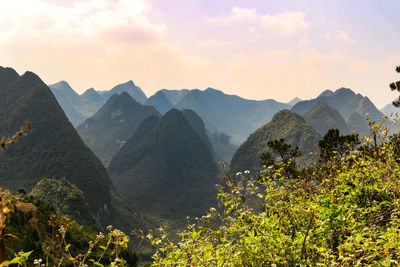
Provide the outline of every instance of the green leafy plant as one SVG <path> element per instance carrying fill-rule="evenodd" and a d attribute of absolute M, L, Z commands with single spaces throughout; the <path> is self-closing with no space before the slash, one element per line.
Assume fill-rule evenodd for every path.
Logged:
<path fill-rule="evenodd" d="M 316 163 L 294 176 L 288 176 L 286 170 L 291 162 L 280 161 L 278 165 L 269 165 L 261 171 L 258 180 L 250 179 L 248 173 L 239 173 L 236 178 L 223 174 L 224 182 L 219 188 L 219 198 L 223 201 L 224 209 L 222 213 L 213 208 L 195 224 L 191 224 L 180 235 L 180 241 L 175 243 L 169 241 L 164 229 L 157 235 L 151 233 L 142 237 L 158 247 L 152 266 L 338 266 L 361 265 L 384 266 L 396 266 L 400 262 L 400 165 L 392 144 L 385 139 L 386 128 L 381 123 L 370 123 L 376 131 L 376 136 L 382 138 L 375 147 L 374 138 L 361 138 L 359 146 L 352 146 L 333 161 L 328 158 L 325 162 Z M 339 147 L 332 146 L 333 151 Z"/>

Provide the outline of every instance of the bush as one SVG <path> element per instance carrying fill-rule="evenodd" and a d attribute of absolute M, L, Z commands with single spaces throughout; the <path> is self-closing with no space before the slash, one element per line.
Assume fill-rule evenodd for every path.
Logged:
<path fill-rule="evenodd" d="M 176 244 L 168 240 L 164 233 L 158 238 L 151 233 L 146 236 L 152 244 L 160 246 L 154 257 L 153 266 L 290 266 L 305 265 L 309 266 L 322 265 L 365 265 L 388 266 L 399 265 L 400 259 L 400 164 L 392 142 L 388 143 L 385 139 L 381 140 L 378 148 L 374 142 L 371 149 L 370 143 L 374 140 L 364 138 L 359 146 L 355 146 L 346 155 L 337 153 L 338 156 L 311 166 L 301 172 L 295 177 L 287 174 L 286 168 L 291 167 L 290 162 L 282 161 L 266 167 L 260 174 L 257 181 L 248 178 L 249 174 L 238 174 L 239 180 L 224 174 L 225 182 L 219 189 L 219 198 L 225 203 L 222 214 L 212 209 L 195 224 L 190 225 L 180 235 L 180 241 Z"/>

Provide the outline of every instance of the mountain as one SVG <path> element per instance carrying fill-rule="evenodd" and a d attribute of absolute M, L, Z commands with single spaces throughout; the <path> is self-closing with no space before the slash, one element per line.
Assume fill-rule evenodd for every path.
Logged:
<path fill-rule="evenodd" d="M 353 129 L 357 130 L 357 133 L 368 136 L 370 132 L 370 130 L 368 126 L 365 122 L 365 117 L 361 116 L 358 112 L 354 111 L 347 119 L 346 121 L 348 126 L 349 126 L 349 129 L 353 130 Z"/>
<path fill-rule="evenodd" d="M 400 113 L 400 109 L 395 107 L 392 103 L 385 105 L 380 111 L 384 114 L 389 117 L 393 112 L 393 114 L 398 113 Z"/>
<path fill-rule="evenodd" d="M 113 95 L 114 94 L 121 94 L 122 92 L 126 92 L 138 102 L 142 104 L 144 104 L 147 99 L 146 95 L 144 93 L 141 89 L 140 87 L 136 86 L 132 80 L 129 80 L 128 82 L 120 84 L 107 91 L 100 91 L 99 93 L 104 97 L 107 99 Z"/>
<path fill-rule="evenodd" d="M 82 100 L 81 100 L 79 95 L 74 91 L 66 81 L 62 81 L 49 86 L 52 92 L 56 98 L 62 108 L 73 125 L 76 125 L 84 121 L 85 117 L 79 110 L 79 106 L 83 104 Z"/>
<path fill-rule="evenodd" d="M 180 100 L 188 94 L 190 90 L 189 89 L 173 90 L 166 89 L 162 89 L 158 92 L 163 92 L 169 100 L 172 105 L 173 105 L 177 104 Z"/>
<path fill-rule="evenodd" d="M 153 115 L 160 116 L 160 113 L 152 106 L 146 106 L 137 102 L 126 92 L 122 92 L 120 95 L 116 94 L 112 95 L 106 103 L 93 116 L 77 127 L 78 132 L 87 146 L 91 148 L 94 153 L 98 156 L 105 166 L 107 166 L 115 154 L 129 137 L 133 135 L 134 132 L 142 121 L 147 117 Z"/>
<path fill-rule="evenodd" d="M 304 115 L 306 122 L 312 126 L 319 132 L 322 137 L 327 133 L 330 128 L 339 129 L 341 134 L 350 134 L 350 132 L 346 123 L 346 122 L 337 110 L 330 107 L 324 102 L 318 102 L 315 106 Z"/>
<path fill-rule="evenodd" d="M 400 108 L 396 107 L 391 103 L 386 105 L 381 109 L 379 110 L 384 114 L 389 117 L 394 117 L 396 113 L 399 113 L 400 115 Z"/>
<path fill-rule="evenodd" d="M 13 69 L 0 67 L 0 136 L 12 136 L 21 126 L 25 120 L 29 121 L 33 129 L 28 135 L 19 139 L 17 143 L 9 145 L 7 151 L 0 151 L 0 185 L 14 191 L 21 187 L 29 191 L 43 178 L 60 179 L 64 177 L 83 192 L 90 211 L 102 226 L 112 224 L 131 230 L 133 226 L 140 227 L 145 226 L 142 216 L 132 208 L 130 204 L 123 200 L 116 191 L 100 161 L 83 142 L 67 118 L 51 91 L 38 76 L 31 72 L 27 72 L 20 77 Z"/>
<path fill-rule="evenodd" d="M 197 114 L 192 110 L 187 109 L 182 111 L 182 113 L 195 131 L 202 139 L 209 149 L 214 155 L 214 157 L 218 162 L 223 161 L 226 163 L 229 163 L 233 155 L 237 148 L 238 147 L 230 143 L 230 136 L 222 133 L 215 132 L 211 134 L 205 129 L 205 126 L 203 121 L 198 114 Z"/>
<path fill-rule="evenodd" d="M 94 88 L 89 88 L 91 89 L 87 89 L 81 96 L 81 100 L 82 98 L 84 102 L 89 103 L 98 103 L 101 105 L 103 105 L 104 104 L 106 99 L 97 92 Z"/>
<path fill-rule="evenodd" d="M 227 165 L 229 164 L 234 154 L 238 148 L 238 145 L 235 145 L 231 143 L 231 138 L 229 135 L 222 133 L 215 132 L 211 133 L 208 133 L 207 135 L 212 145 L 214 151 L 217 156 L 217 161 L 222 161 Z"/>
<path fill-rule="evenodd" d="M 349 122 L 350 116 L 353 116 L 353 120 L 355 117 L 354 112 L 358 113 L 361 116 L 356 116 L 361 118 L 361 122 L 357 124 L 359 124 L 360 128 L 356 128 L 356 132 L 360 134 L 367 135 L 370 133 L 364 129 L 368 128 L 368 124 L 365 119 L 366 113 L 370 116 L 371 120 L 381 120 L 384 115 L 381 113 L 369 99 L 369 98 L 360 94 L 354 93 L 351 89 L 345 88 L 340 88 L 334 92 L 329 90 L 327 90 L 320 94 L 317 98 L 300 102 L 293 106 L 291 110 L 302 116 L 306 114 L 310 110 L 319 102 L 323 102 L 327 104 L 332 108 L 336 109 L 345 120 Z M 353 124 L 351 123 L 347 123 L 349 129 L 353 129 Z"/>
<path fill-rule="evenodd" d="M 216 205 L 216 191 L 215 186 L 218 182 L 217 175 L 217 167 L 213 159 L 211 151 L 192 127 L 180 110 L 172 109 L 160 119 L 156 116 L 149 117 L 144 120 L 131 138 L 127 141 L 113 158 L 108 168 L 108 172 L 115 185 L 126 198 L 140 207 L 146 215 L 158 220 L 169 220 L 182 223 L 186 222 L 186 216 L 200 216 L 209 208 Z"/>
<path fill-rule="evenodd" d="M 174 107 L 173 106 L 169 100 L 163 92 L 164 91 L 159 91 L 146 100 L 145 105 L 152 106 L 153 106 L 162 114 L 164 114 Z"/>
<path fill-rule="evenodd" d="M 232 159 L 230 166 L 231 171 L 235 173 L 239 171 L 249 170 L 255 175 L 261 168 L 261 160 L 259 157 L 264 153 L 268 151 L 267 142 L 283 138 L 285 139 L 286 143 L 291 144 L 293 148 L 298 146 L 303 155 L 314 151 L 314 149 L 321 137 L 321 136 L 312 126 L 308 125 L 302 117 L 295 113 L 289 110 L 282 110 L 275 114 L 270 122 L 253 132 L 241 146 L 237 150 Z"/>
<path fill-rule="evenodd" d="M 303 100 L 297 97 L 294 98 L 286 104 L 290 105 L 288 106 L 293 106 L 299 102 L 303 101 Z"/>
<path fill-rule="evenodd" d="M 346 119 L 349 114 L 342 114 L 343 112 L 342 110 L 347 107 L 347 104 L 352 101 L 353 97 L 358 97 L 351 89 L 345 88 L 340 88 L 334 92 L 327 90 L 321 93 L 317 98 L 309 100 L 302 101 L 294 105 L 291 110 L 302 116 L 310 110 L 311 110 L 313 106 L 319 102 L 323 102 L 327 104 L 331 107 L 337 109 L 342 115 Z"/>
<path fill-rule="evenodd" d="M 54 84 L 49 85 L 49 87 L 67 116 L 68 118 L 75 127 L 82 123 L 85 119 L 93 115 L 105 102 L 106 98 L 97 93 L 93 88 L 88 89 L 82 95 L 78 95 L 71 87 L 68 83 L 64 81 L 59 82 Z"/>
<path fill-rule="evenodd" d="M 192 110 L 188 109 L 181 111 L 183 115 L 192 128 L 196 133 L 202 140 L 212 154 L 214 151 L 211 143 L 207 135 L 203 120 Z"/>
<path fill-rule="evenodd" d="M 271 119 L 274 113 L 280 110 L 291 107 L 289 105 L 272 100 L 262 100 L 264 101 L 249 100 L 233 95 L 228 95 L 216 89 L 209 88 L 203 91 L 196 89 L 189 91 L 174 107 L 181 110 L 186 109 L 193 109 L 203 120 L 207 130 L 211 133 L 215 132 L 224 133 L 232 136 L 232 142 L 236 144 L 240 143 L 253 131 Z"/>
<path fill-rule="evenodd" d="M 67 82 L 63 81 L 57 82 L 59 83 L 49 85 L 49 86 L 57 100 L 71 122 L 76 127 L 82 123 L 100 109 L 109 98 L 114 94 L 120 94 L 125 91 L 133 97 L 137 101 L 143 104 L 147 99 L 143 91 L 130 80 L 130 81 L 118 85 L 107 91 L 96 91 L 95 89 L 91 88 L 85 91 L 82 95 L 78 95 Z"/>

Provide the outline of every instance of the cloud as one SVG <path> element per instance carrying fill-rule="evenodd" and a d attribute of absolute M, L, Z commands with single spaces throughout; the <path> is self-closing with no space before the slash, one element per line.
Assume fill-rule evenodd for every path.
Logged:
<path fill-rule="evenodd" d="M 233 23 L 244 23 L 253 24 L 250 26 L 249 24 L 249 30 L 254 32 L 258 29 L 267 29 L 271 30 L 280 34 L 289 34 L 301 31 L 307 30 L 310 26 L 308 22 L 306 22 L 305 18 L 306 16 L 304 12 L 298 11 L 290 11 L 278 13 L 273 15 L 269 14 L 258 14 L 256 8 L 245 8 L 235 7 L 231 9 L 231 13 L 227 16 L 223 16 L 208 18 L 208 23 L 222 23 L 226 24 Z"/>
<path fill-rule="evenodd" d="M 257 18 L 258 16 L 256 10 L 256 8 L 245 8 L 234 7 L 231 11 L 232 13 L 231 18 L 234 19 L 238 20 L 241 19 L 250 19 Z"/>
<path fill-rule="evenodd" d="M 197 45 L 202 48 L 223 48 L 228 47 L 232 45 L 232 42 L 216 40 L 212 38 L 204 40 L 202 40 L 197 42 Z"/>
<path fill-rule="evenodd" d="M 332 37 L 332 35 L 328 33 L 325 35 L 326 39 L 331 40 L 333 39 L 339 41 L 350 44 L 358 42 L 355 39 L 350 37 L 347 32 L 343 31 L 339 31 L 337 32 Z"/>
<path fill-rule="evenodd" d="M 260 16 L 261 26 L 265 28 L 271 29 L 277 32 L 286 34 L 295 32 L 305 30 L 309 28 L 309 24 L 305 20 L 305 13 L 297 11 L 295 12 L 286 12 L 280 13 L 276 15 L 264 15 Z"/>
<path fill-rule="evenodd" d="M 0 43 L 11 42 L 14 40 L 27 38 L 49 38 L 49 41 L 78 41 L 82 38 L 97 38 L 101 37 L 113 41 L 118 41 L 145 42 L 156 39 L 166 33 L 166 24 L 152 24 L 146 16 L 149 6 L 146 0 L 91 0 L 75 2 L 73 5 L 65 7 L 55 2 L 48 2 L 44 0 L 15 0 L 11 1 L 5 0 L 0 0 L 1 7 L 0 16 L 0 26 L 2 30 L 0 36 Z"/>
<path fill-rule="evenodd" d="M 335 36 L 337 40 L 340 40 L 346 43 L 355 43 L 356 41 L 356 40 L 352 38 L 344 31 L 338 31 Z"/>

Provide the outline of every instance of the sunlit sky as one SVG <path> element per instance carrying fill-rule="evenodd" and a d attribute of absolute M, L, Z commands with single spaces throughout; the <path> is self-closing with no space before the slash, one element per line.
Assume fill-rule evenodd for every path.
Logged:
<path fill-rule="evenodd" d="M 393 68 L 400 63 L 400 1 L 338 0 L 293 1 L 285 0 L 105 0 L 68 1 L 58 0 L 0 0 L 0 65 L 13 67 L 21 74 L 28 70 L 33 71 L 49 84 L 65 79 L 79 94 L 91 87 L 100 90 L 107 90 L 119 83 L 132 80 L 149 96 L 159 89 L 205 88 L 212 87 L 250 99 L 273 99 L 286 102 L 297 96 L 303 99 L 313 98 L 323 90 L 347 87 L 371 98 L 379 108 L 392 101 L 398 95 L 389 89 L 388 84 L 400 78 Z"/>

